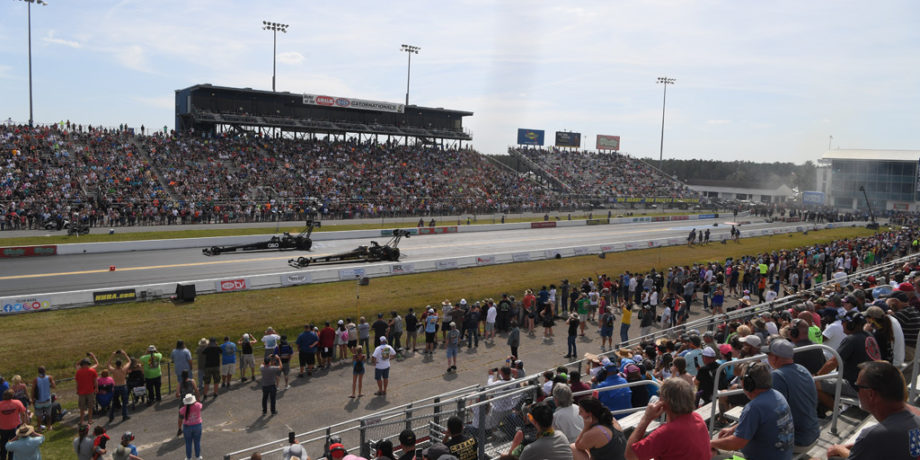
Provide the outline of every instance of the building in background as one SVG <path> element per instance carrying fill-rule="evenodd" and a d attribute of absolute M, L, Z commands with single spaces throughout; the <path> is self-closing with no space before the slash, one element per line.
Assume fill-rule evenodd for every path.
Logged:
<path fill-rule="evenodd" d="M 826 204 L 842 210 L 853 209 L 866 209 L 866 196 L 874 212 L 882 212 L 887 210 L 908 211 L 920 210 L 918 183 L 918 163 L 920 163 L 920 150 L 881 150 L 859 149 L 828 150 L 822 157 L 817 168 L 816 191 L 823 192 L 826 197 Z M 865 190 L 865 197 L 860 189 L 861 185 Z"/>
<path fill-rule="evenodd" d="M 702 196 L 710 200 L 737 201 L 748 201 L 754 204 L 784 203 L 793 198 L 794 192 L 791 188 L 784 184 L 760 188 L 754 188 L 746 187 L 742 184 L 731 184 L 724 181 L 698 180 L 687 180 L 688 187 Z"/>

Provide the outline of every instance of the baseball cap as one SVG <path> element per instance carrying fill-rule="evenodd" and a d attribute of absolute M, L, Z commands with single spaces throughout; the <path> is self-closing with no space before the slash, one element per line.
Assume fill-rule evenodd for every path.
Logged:
<path fill-rule="evenodd" d="M 446 455 L 450 453 L 449 449 L 445 444 L 441 443 L 435 443 L 423 450 L 423 456 L 429 458 L 427 459 L 435 460 L 439 459 L 442 455 Z"/>
<path fill-rule="evenodd" d="M 461 305 L 466 305 L 467 303 L 466 299 L 461 299 L 460 302 Z"/>
<path fill-rule="evenodd" d="M 344 325 L 344 321 L 340 319 L 341 320 L 338 320 L 337 324 L 340 325 Z"/>
<path fill-rule="evenodd" d="M 752 334 L 740 339 L 740 342 L 744 343 L 756 348 L 760 346 L 762 342 L 759 336 Z"/>
<path fill-rule="evenodd" d="M 416 435 L 412 430 L 406 429 L 401 432 L 399 436 L 399 443 L 405 446 L 410 446 L 416 444 Z"/>
<path fill-rule="evenodd" d="M 785 339 L 778 339 L 772 341 L 769 345 L 761 348 L 761 352 L 767 354 L 772 354 L 781 358 L 793 358 L 794 354 L 794 347 L 792 343 Z"/>
<path fill-rule="evenodd" d="M 731 345 L 727 344 L 721 344 L 723 345 L 719 345 L 719 350 L 722 355 L 727 355 L 731 353 L 732 353 L 732 349 Z"/>
<path fill-rule="evenodd" d="M 899 284 L 895 290 L 895 291 L 900 292 L 915 292 L 915 288 L 914 287 L 911 283 L 907 282 L 904 282 Z"/>
<path fill-rule="evenodd" d="M 381 336 L 379 341 L 381 342 L 379 343 L 387 343 L 387 341 L 386 337 Z"/>
<path fill-rule="evenodd" d="M 865 314 L 869 317 L 876 319 L 880 319 L 885 316 L 885 311 L 878 306 L 873 305 L 866 310 Z"/>
<path fill-rule="evenodd" d="M 714 350 L 710 347 L 705 347 L 702 351 L 702 356 L 711 358 L 715 358 L 716 357 L 715 350 Z"/>
<path fill-rule="evenodd" d="M 148 352 L 155 352 L 157 351 L 156 346 L 151 344 L 151 345 L 148 346 L 147 349 Z"/>

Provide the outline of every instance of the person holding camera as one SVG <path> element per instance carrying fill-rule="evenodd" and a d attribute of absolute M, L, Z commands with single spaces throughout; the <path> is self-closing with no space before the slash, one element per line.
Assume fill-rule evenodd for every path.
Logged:
<path fill-rule="evenodd" d="M 277 380 L 282 370 L 280 356 L 272 354 L 264 359 L 264 363 L 260 366 L 262 393 L 262 414 L 265 415 L 267 411 L 269 399 L 271 403 L 271 415 L 277 415 L 276 407 L 277 385 Z"/>
<path fill-rule="evenodd" d="M 294 460 L 292 459 L 308 460 L 309 458 L 305 448 L 296 441 L 295 432 L 292 431 L 288 433 L 289 445 L 282 450 L 282 460 Z"/>
<path fill-rule="evenodd" d="M 114 381 L 113 400 L 110 409 L 109 418 L 109 422 L 114 421 L 116 402 L 120 401 L 122 418 L 123 421 L 130 419 L 127 413 L 129 391 L 127 385 L 127 375 L 130 369 L 130 357 L 122 350 L 116 350 L 111 355 L 106 365 L 108 370 Z M 119 355 L 123 356 L 124 360 L 115 358 Z"/>
<path fill-rule="evenodd" d="M 531 428 L 526 427 L 517 431 L 510 447 L 509 454 L 516 456 L 521 460 L 573 460 L 573 452 L 564 434 L 560 431 L 556 431 L 553 427 L 553 409 L 546 403 L 537 403 L 531 407 L 526 416 L 527 421 Z M 525 434 L 525 431 L 530 432 L 534 434 Z M 612 459 L 616 457 L 604 457 Z"/>

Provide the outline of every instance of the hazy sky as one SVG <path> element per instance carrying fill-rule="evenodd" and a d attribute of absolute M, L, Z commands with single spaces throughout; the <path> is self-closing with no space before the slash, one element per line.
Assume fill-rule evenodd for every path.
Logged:
<path fill-rule="evenodd" d="M 595 134 L 621 135 L 623 152 L 658 158 L 663 86 L 654 83 L 660 75 L 678 79 L 668 88 L 665 157 L 798 162 L 817 159 L 827 147 L 830 134 L 839 148 L 920 149 L 920 1 L 647 1 L 643 2 L 431 1 L 256 2 L 219 0 L 160 1 L 47 0 L 50 5 L 31 8 L 35 122 L 70 120 L 89 124 L 173 127 L 174 90 L 200 83 L 260 89 L 271 89 L 272 35 L 260 28 L 262 19 L 290 24 L 289 32 L 278 36 L 278 90 L 400 102 L 405 98 L 406 54 L 399 51 L 402 42 L 422 47 L 413 58 L 410 103 L 476 112 L 465 121 L 482 153 L 504 153 L 520 127 L 546 130 L 549 144 L 556 130 L 580 131 L 593 149 Z M 27 36 L 26 3 L 6 0 L 0 2 L 0 120 L 28 121 Z"/>

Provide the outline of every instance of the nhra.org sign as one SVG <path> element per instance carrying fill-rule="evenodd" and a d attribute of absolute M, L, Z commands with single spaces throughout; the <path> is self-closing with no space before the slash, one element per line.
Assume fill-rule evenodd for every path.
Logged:
<path fill-rule="evenodd" d="M 403 113 L 405 106 L 401 104 L 380 101 L 376 101 L 359 99 L 307 94 L 303 94 L 303 104 L 308 105 L 314 105 L 330 107 L 335 107 L 398 113 Z"/>
<path fill-rule="evenodd" d="M 239 291 L 247 289 L 247 279 L 241 277 L 240 279 L 222 280 L 216 282 L 216 290 L 219 292 L 226 292 Z"/>
<path fill-rule="evenodd" d="M 310 283 L 312 280 L 310 273 L 306 272 L 299 273 L 292 273 L 281 275 L 280 279 L 282 286 L 290 286 Z"/>
<path fill-rule="evenodd" d="M 121 289 L 119 290 L 97 291 L 93 293 L 93 302 L 96 304 L 102 304 L 136 300 L 136 293 L 135 289 Z"/>
<path fill-rule="evenodd" d="M 24 299 L 13 299 L 8 301 L 4 301 L 2 308 L 2 312 L 3 314 L 27 312 L 42 310 L 48 310 L 52 305 L 50 301 L 34 298 L 26 298 Z"/>

